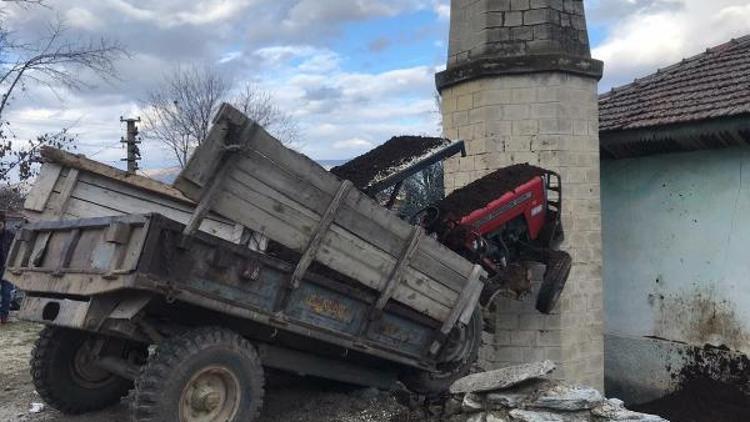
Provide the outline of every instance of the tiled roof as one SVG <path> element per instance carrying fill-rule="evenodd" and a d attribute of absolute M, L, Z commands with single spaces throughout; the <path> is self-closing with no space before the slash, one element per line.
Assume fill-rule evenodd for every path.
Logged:
<path fill-rule="evenodd" d="M 644 128 L 733 116 L 750 113 L 750 34 L 708 50 L 704 53 L 685 60 L 625 86 L 614 89 L 610 92 L 600 96 L 600 131 L 607 132 Z"/>

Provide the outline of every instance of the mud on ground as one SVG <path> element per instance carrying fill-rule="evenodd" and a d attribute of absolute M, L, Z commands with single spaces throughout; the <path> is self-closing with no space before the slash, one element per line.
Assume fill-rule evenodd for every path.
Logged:
<path fill-rule="evenodd" d="M 391 394 L 371 389 L 363 389 L 310 378 L 305 378 L 270 372 L 264 410 L 259 422 L 380 422 L 403 421 L 405 410 Z M 41 326 L 23 322 L 16 322 L 0 327 L 0 422 L 129 422 L 127 398 L 120 404 L 107 410 L 80 416 L 65 416 L 45 405 L 43 409 L 35 414 L 31 412 L 32 407 L 43 402 L 35 391 L 31 381 L 28 362 L 31 350 Z"/>
<path fill-rule="evenodd" d="M 689 348 L 685 355 L 685 365 L 677 372 L 672 375 L 679 385 L 677 391 L 661 399 L 634 407 L 637 411 L 659 415 L 673 422 L 739 422 L 750 421 L 750 359 L 742 353 L 734 353 L 726 347 L 716 347 L 708 345 L 702 347 Z"/>

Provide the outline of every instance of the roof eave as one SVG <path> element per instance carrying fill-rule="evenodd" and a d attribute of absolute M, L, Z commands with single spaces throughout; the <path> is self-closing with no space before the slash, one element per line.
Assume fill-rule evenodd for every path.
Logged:
<path fill-rule="evenodd" d="M 600 132 L 600 142 L 602 158 L 607 159 L 620 159 L 668 153 L 693 151 L 722 148 L 743 145 L 750 146 L 750 114 L 743 114 L 728 117 L 644 128 L 624 130 L 606 131 Z"/>

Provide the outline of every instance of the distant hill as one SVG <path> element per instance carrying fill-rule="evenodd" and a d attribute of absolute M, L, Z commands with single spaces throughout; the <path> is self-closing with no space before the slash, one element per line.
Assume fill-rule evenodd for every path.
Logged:
<path fill-rule="evenodd" d="M 329 170 L 334 167 L 344 164 L 351 160 L 345 159 L 343 160 L 316 160 L 316 162 L 322 166 L 327 170 Z"/>
<path fill-rule="evenodd" d="M 172 184 L 179 174 L 182 168 L 179 167 L 167 167 L 169 168 L 152 169 L 140 171 L 142 175 L 156 180 L 166 184 Z"/>

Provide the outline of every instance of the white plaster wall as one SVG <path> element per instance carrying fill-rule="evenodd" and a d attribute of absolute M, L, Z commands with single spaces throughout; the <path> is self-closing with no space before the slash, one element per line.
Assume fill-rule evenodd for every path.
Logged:
<path fill-rule="evenodd" d="M 605 327 L 608 335 L 638 338 L 651 336 L 698 345 L 706 344 L 725 345 L 732 349 L 750 354 L 750 148 L 734 148 L 602 162 L 602 199 L 604 254 Z"/>

